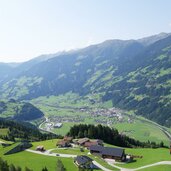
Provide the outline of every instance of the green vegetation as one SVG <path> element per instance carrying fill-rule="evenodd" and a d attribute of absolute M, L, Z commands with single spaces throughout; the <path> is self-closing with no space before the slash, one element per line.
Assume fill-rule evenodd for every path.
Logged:
<path fill-rule="evenodd" d="M 56 148 L 56 143 L 60 140 L 58 139 L 50 139 L 52 140 L 47 140 L 35 142 L 32 142 L 33 147 L 32 145 L 31 149 L 35 150 L 37 146 L 43 145 L 46 150 Z"/>
<path fill-rule="evenodd" d="M 92 117 L 89 113 L 82 111 L 77 110 L 79 109 L 86 108 L 86 107 L 92 111 L 96 110 L 96 108 L 108 108 L 112 107 L 112 101 L 110 100 L 103 103 L 100 99 L 102 95 L 98 94 L 86 95 L 88 96 L 82 97 L 77 94 L 71 93 L 72 92 L 62 95 L 58 96 L 40 97 L 36 99 L 33 99 L 32 102 L 34 104 L 40 109 L 44 112 L 45 116 L 46 116 L 51 119 L 52 123 L 54 119 L 54 117 L 58 118 L 60 117 L 65 118 L 66 122 L 62 122 L 63 126 L 60 128 L 56 128 L 52 130 L 54 133 L 58 134 L 65 135 L 74 124 L 84 123 L 89 124 L 97 124 L 96 119 L 96 117 Z M 157 143 L 161 143 L 159 142 L 163 141 L 165 145 L 169 145 L 169 140 L 167 136 L 154 124 L 148 120 L 145 119 L 134 114 L 136 112 L 131 112 L 123 111 L 122 114 L 125 119 L 121 121 L 121 122 L 114 119 L 115 118 L 109 118 L 114 122 L 111 126 L 118 129 L 119 131 L 120 132 L 128 136 L 140 141 L 154 141 Z M 98 120 L 104 121 L 108 118 L 101 116 L 97 118 Z M 72 120 L 76 118 L 82 118 L 83 120 L 78 122 L 72 121 Z M 132 121 L 128 123 L 128 121 L 129 116 L 130 117 Z M 44 125 L 42 125 L 43 129 Z"/>
<path fill-rule="evenodd" d="M 1 129 L 0 130 L 0 137 L 8 136 L 9 132 L 9 129 L 7 128 L 3 128 Z"/>
<path fill-rule="evenodd" d="M 107 126 L 100 125 L 94 126 L 96 125 L 78 124 L 80 125 L 74 125 L 67 134 L 67 135 L 71 136 L 75 138 L 80 138 L 87 137 L 93 139 L 100 139 L 104 141 L 106 143 L 123 147 L 151 147 L 153 148 L 164 147 L 163 143 L 159 144 L 157 144 L 154 142 L 141 142 L 131 138 L 125 135 L 126 136 L 120 135 L 117 129 L 111 128 Z"/>
<path fill-rule="evenodd" d="M 19 166 L 23 169 L 25 169 L 25 167 L 27 167 L 33 170 L 37 171 L 38 170 L 42 170 L 46 166 L 49 171 L 53 170 L 52 171 L 56 169 L 57 157 L 52 157 L 36 154 L 35 154 L 28 152 L 22 152 L 6 156 L 4 156 L 2 155 L 3 151 L 3 149 L 0 149 L 0 155 L 3 159 L 8 161 L 9 164 L 14 164 L 15 166 Z M 77 167 L 74 165 L 73 160 L 74 159 L 68 158 L 59 158 L 62 162 L 68 171 L 72 170 L 73 171 L 78 171 Z"/>
<path fill-rule="evenodd" d="M 139 120 L 135 120 L 137 121 L 133 123 L 117 123 L 113 126 L 118 129 L 118 131 L 131 137 L 135 138 L 136 140 L 145 141 L 150 140 L 148 141 L 153 141 L 159 143 L 162 141 L 163 141 L 165 145 L 169 145 L 169 143 L 170 143 L 168 138 L 156 125 L 152 124 L 149 123 L 144 120 L 144 121 Z"/>
<path fill-rule="evenodd" d="M 141 171 L 170 171 L 171 169 L 171 165 L 158 165 L 160 166 L 155 166 L 144 169 L 139 170 Z"/>
<path fill-rule="evenodd" d="M 50 139 L 57 137 L 56 135 L 49 133 L 41 133 L 37 128 L 32 125 L 28 123 L 20 123 L 8 120 L 0 119 L 0 127 L 3 131 L 2 133 L 4 134 L 4 132 L 9 134 L 6 135 L 0 135 L 0 138 L 10 141 L 20 140 L 22 139 L 26 140 L 26 139 L 30 141 L 34 141 Z M 8 129 L 8 133 L 7 131 Z"/>
<path fill-rule="evenodd" d="M 5 101 L 0 101 L 0 106 L 1 118 L 9 118 L 21 121 L 29 121 L 37 119 L 44 116 L 42 115 L 44 115 L 40 110 L 30 103 L 16 101 L 13 99 L 8 100 L 10 101 L 4 100 Z"/>
<path fill-rule="evenodd" d="M 134 159 L 137 161 L 130 163 L 126 164 L 123 166 L 123 164 L 117 164 L 117 165 L 122 167 L 129 168 L 135 168 L 143 166 L 150 164 L 151 164 L 162 161 L 171 161 L 171 157 L 170 154 L 169 149 L 162 148 L 154 149 L 131 149 L 127 148 L 126 151 L 127 154 L 129 154 L 137 156 L 142 156 L 142 158 L 138 158 Z"/>
<path fill-rule="evenodd" d="M 89 151 L 90 150 L 84 149 L 84 151 L 81 151 L 80 148 L 66 148 L 64 149 L 58 148 L 56 149 L 55 149 L 51 152 L 57 153 L 66 154 L 81 155 L 87 155 Z"/>

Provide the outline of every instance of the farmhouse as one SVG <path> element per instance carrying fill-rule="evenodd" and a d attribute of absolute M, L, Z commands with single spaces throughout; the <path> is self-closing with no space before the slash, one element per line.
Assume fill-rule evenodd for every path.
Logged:
<path fill-rule="evenodd" d="M 71 147 L 71 146 L 70 142 L 71 143 L 73 139 L 74 138 L 65 136 L 63 139 L 56 143 L 58 144 L 56 144 L 59 148 L 70 147 Z"/>
<path fill-rule="evenodd" d="M 104 141 L 100 140 L 96 139 L 98 140 L 91 140 L 87 142 L 85 142 L 84 147 L 86 147 L 88 150 L 91 146 L 100 145 L 98 146 L 103 146 L 103 142 Z"/>
<path fill-rule="evenodd" d="M 77 142 L 78 145 L 83 146 L 84 146 L 85 143 L 90 141 L 90 139 L 88 138 L 81 138 L 83 139 L 79 139 Z"/>
<path fill-rule="evenodd" d="M 114 159 L 118 161 L 124 161 L 125 159 L 125 150 L 120 148 L 106 147 L 95 145 L 96 146 L 91 146 L 90 149 L 90 153 L 94 154 L 98 154 L 99 155 L 103 158 Z"/>
<path fill-rule="evenodd" d="M 87 156 L 86 156 L 80 155 L 82 156 L 77 156 L 74 160 L 74 162 L 78 167 L 88 169 L 94 168 L 94 166 L 92 162 L 92 159 Z"/>
<path fill-rule="evenodd" d="M 62 140 L 58 142 L 57 145 L 59 148 L 70 147 L 71 147 L 71 145 L 68 141 Z"/>
<path fill-rule="evenodd" d="M 91 147 L 89 146 L 98 145 L 103 145 L 103 141 L 98 139 L 96 140 L 91 140 L 88 138 L 81 138 L 83 139 L 79 139 L 76 143 L 81 146 L 85 147 L 89 149 Z"/>

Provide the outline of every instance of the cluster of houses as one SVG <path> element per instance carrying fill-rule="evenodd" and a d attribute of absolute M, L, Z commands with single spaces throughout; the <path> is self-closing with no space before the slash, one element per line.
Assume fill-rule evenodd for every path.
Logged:
<path fill-rule="evenodd" d="M 94 155 L 96 155 L 104 159 L 113 159 L 117 161 L 125 161 L 126 157 L 125 152 L 125 150 L 121 148 L 108 147 L 104 147 L 103 145 L 103 141 L 98 139 L 92 140 L 88 138 L 74 139 L 71 137 L 64 137 L 61 141 L 57 142 L 56 146 L 57 145 L 60 148 L 64 148 L 74 146 L 78 146 L 89 149 L 90 153 Z M 74 160 L 74 162 L 78 167 L 87 168 L 93 168 L 96 166 L 92 163 L 92 159 L 87 156 L 83 155 L 79 155 L 81 156 L 77 156 Z"/>
<path fill-rule="evenodd" d="M 74 139 L 71 137 L 67 137 L 66 135 L 63 139 L 58 142 L 57 143 L 56 145 L 60 148 L 70 147 L 76 145 L 74 146 L 79 146 L 89 149 L 91 146 L 96 145 L 103 146 L 103 141 L 101 140 L 96 139 L 98 140 L 91 140 L 88 138 Z"/>
<path fill-rule="evenodd" d="M 126 157 L 125 150 L 121 148 L 108 147 L 104 147 L 103 141 L 98 139 L 92 140 L 88 138 L 74 139 L 71 137 L 65 136 L 62 140 L 58 141 L 56 145 L 59 148 L 66 148 L 73 147 L 78 146 L 76 147 L 81 147 L 80 150 L 84 148 L 88 149 L 90 154 L 92 154 L 100 157 L 104 159 L 113 159 L 116 161 L 121 161 L 119 162 L 126 161 L 127 158 Z M 93 160 L 89 157 L 85 155 L 79 155 L 74 159 L 74 163 L 79 167 L 84 168 L 95 168 L 97 167 L 93 164 Z M 38 146 L 36 150 L 43 152 L 45 150 L 43 146 Z"/>

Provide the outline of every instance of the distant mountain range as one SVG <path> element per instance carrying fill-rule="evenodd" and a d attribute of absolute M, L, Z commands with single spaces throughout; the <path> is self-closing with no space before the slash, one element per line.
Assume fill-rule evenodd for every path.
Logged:
<path fill-rule="evenodd" d="M 67 52 L 63 52 L 56 54 L 42 56 L 21 64 L 15 64 L 15 65 L 0 63 L 0 95 L 1 99 L 5 99 L 14 98 L 20 100 L 28 100 L 42 96 L 57 95 L 66 93 L 70 91 L 78 93 L 82 96 L 92 93 L 98 93 L 102 94 L 102 100 L 105 101 L 112 100 L 114 106 L 120 107 L 124 109 L 134 110 L 136 114 L 144 116 L 159 123 L 167 126 L 171 126 L 171 44 L 171 34 L 161 33 L 161 34 L 136 40 L 109 40 L 99 44 L 90 46 L 83 49 Z"/>

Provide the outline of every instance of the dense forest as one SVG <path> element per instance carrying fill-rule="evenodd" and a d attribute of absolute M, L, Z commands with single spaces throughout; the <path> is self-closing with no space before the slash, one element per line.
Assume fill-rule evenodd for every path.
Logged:
<path fill-rule="evenodd" d="M 125 147 L 152 147 L 150 148 L 164 147 L 164 145 L 162 141 L 160 144 L 156 144 L 155 142 L 141 142 L 132 138 L 128 137 L 129 136 L 119 134 L 118 130 L 113 128 L 107 127 L 109 126 L 97 125 L 98 126 L 93 125 L 79 124 L 80 125 L 75 125 L 72 127 L 71 128 L 67 135 L 72 136 L 75 138 L 80 138 L 87 137 L 93 139 L 100 139 L 107 143 L 118 146 Z"/>

